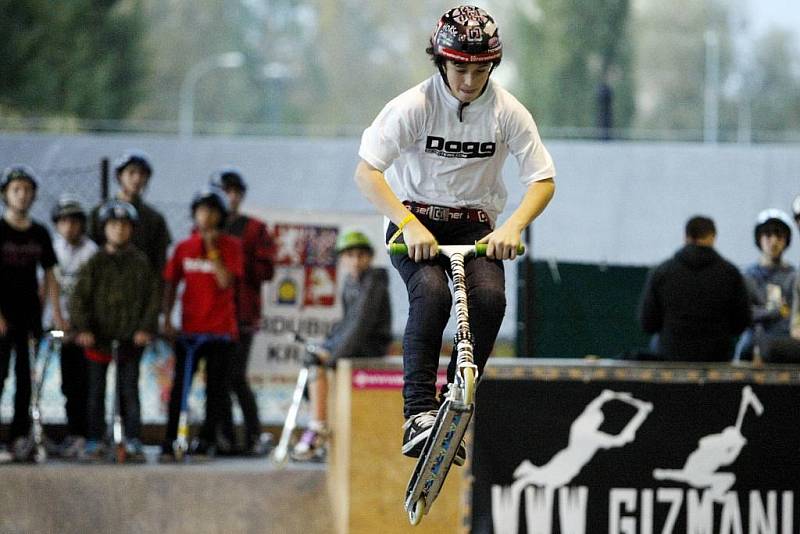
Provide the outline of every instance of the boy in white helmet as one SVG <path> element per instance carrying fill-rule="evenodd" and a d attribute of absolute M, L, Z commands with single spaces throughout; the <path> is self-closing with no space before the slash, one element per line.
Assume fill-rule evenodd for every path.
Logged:
<path fill-rule="evenodd" d="M 743 273 L 752 309 L 753 326 L 744 332 L 737 346 L 736 359 L 770 359 L 771 347 L 776 340 L 789 337 L 790 318 L 796 274 L 794 267 L 783 260 L 784 253 L 791 243 L 792 229 L 792 221 L 786 213 L 777 209 L 765 209 L 758 214 L 754 230 L 755 243 L 761 254 L 758 262 L 748 267 Z"/>
<path fill-rule="evenodd" d="M 471 244 L 477 241 L 487 244 L 487 256 L 466 262 L 470 321 L 475 343 L 474 360 L 481 374 L 496 339 L 505 309 L 505 286 L 502 260 L 515 258 L 522 231 L 543 211 L 553 196 L 555 169 L 530 113 L 509 93 L 489 77 L 502 58 L 502 45 L 495 20 L 485 11 L 473 6 L 458 6 L 446 12 L 437 23 L 427 51 L 439 72 L 389 102 L 362 136 L 355 179 L 361 192 L 390 220 L 386 237 L 397 235 L 408 247 L 408 256 L 391 258 L 409 291 L 409 316 L 403 341 L 404 363 L 404 415 L 406 420 L 402 451 L 407 456 L 418 457 L 429 434 L 439 406 L 435 385 L 442 334 L 449 317 L 452 299 L 448 284 L 446 259 L 437 256 L 437 244 Z M 505 207 L 507 194 L 500 172 L 508 154 L 513 154 L 519 166 L 519 179 L 527 189 L 519 205 L 499 227 L 496 219 Z M 452 356 L 448 372 L 448 382 L 454 379 L 456 358 Z M 455 462 L 462 465 L 467 452 L 460 446 Z"/>

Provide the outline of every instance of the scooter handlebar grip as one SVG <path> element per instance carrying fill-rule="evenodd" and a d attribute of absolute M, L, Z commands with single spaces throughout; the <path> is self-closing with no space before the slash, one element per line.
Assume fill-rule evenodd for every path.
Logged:
<path fill-rule="evenodd" d="M 404 255 L 408 254 L 408 246 L 404 243 L 393 243 L 388 246 L 388 251 L 390 255 Z"/>
<path fill-rule="evenodd" d="M 487 244 L 485 243 L 477 243 L 475 246 L 475 250 L 476 256 L 486 256 Z M 521 255 L 525 253 L 525 245 L 519 244 L 517 248 L 517 256 Z"/>

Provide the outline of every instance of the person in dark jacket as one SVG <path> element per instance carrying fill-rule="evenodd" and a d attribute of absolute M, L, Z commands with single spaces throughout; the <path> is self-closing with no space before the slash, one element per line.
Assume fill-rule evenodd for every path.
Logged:
<path fill-rule="evenodd" d="M 311 420 L 308 428 L 292 451 L 292 458 L 301 461 L 324 458 L 329 434 L 327 423 L 327 401 L 328 383 L 326 367 L 334 367 L 339 358 L 367 358 L 384 356 L 391 339 L 391 312 L 388 288 L 388 274 L 385 269 L 372 266 L 374 250 L 367 236 L 358 230 L 342 233 L 337 241 L 336 250 L 339 257 L 339 266 L 345 275 L 342 293 L 344 316 L 334 327 L 317 352 L 321 365 L 311 369 L 313 378 L 309 387 L 309 398 L 311 406 Z"/>
<path fill-rule="evenodd" d="M 272 241 L 265 224 L 258 219 L 241 213 L 239 209 L 248 188 L 241 172 L 237 168 L 228 167 L 218 171 L 211 177 L 211 185 L 223 191 L 228 199 L 229 212 L 226 218 L 224 231 L 241 239 L 244 256 L 244 275 L 236 281 L 236 312 L 239 331 L 239 339 L 230 367 L 229 391 L 237 398 L 243 415 L 245 430 L 245 447 L 236 447 L 233 428 L 232 403 L 228 402 L 225 411 L 224 433 L 233 447 L 231 452 L 242 452 L 247 455 L 261 455 L 268 451 L 270 435 L 262 432 L 255 397 L 247 378 L 248 363 L 254 336 L 261 324 L 261 289 L 263 283 L 272 279 L 274 271 L 272 256 Z"/>
<path fill-rule="evenodd" d="M 171 235 L 163 215 L 143 200 L 143 195 L 153 173 L 153 167 L 148 156 L 140 151 L 127 151 L 115 161 L 114 168 L 119 188 L 115 199 L 130 203 L 137 210 L 138 220 L 132 238 L 132 243 L 146 255 L 154 272 L 161 284 L 161 276 L 166 260 L 167 249 L 171 241 Z M 89 218 L 88 235 L 101 247 L 105 242 L 104 230 L 98 216 L 102 203 L 92 211 Z"/>
<path fill-rule="evenodd" d="M 751 314 L 749 300 L 743 279 L 738 269 L 719 255 L 714 248 L 716 233 L 714 222 L 708 217 L 696 216 L 687 221 L 685 232 L 685 245 L 670 259 L 659 265 L 649 274 L 643 294 L 640 309 L 640 324 L 646 333 L 659 335 L 656 349 L 660 359 L 678 361 L 728 361 L 732 359 L 735 338 L 750 324 Z"/>
<path fill-rule="evenodd" d="M 106 375 L 113 356 L 113 343 L 118 341 L 116 393 L 119 397 L 128 452 L 134 458 L 142 459 L 140 399 L 138 386 L 140 362 L 143 351 L 157 333 L 160 304 L 159 282 L 144 253 L 131 244 L 131 236 L 138 221 L 138 213 L 131 204 L 117 200 L 110 200 L 104 204 L 98 214 L 105 236 L 104 245 L 80 270 L 70 301 L 69 309 L 77 344 L 83 347 L 88 361 L 88 437 L 85 454 L 90 457 L 103 455 L 102 439 L 105 433 L 105 419 Z"/>

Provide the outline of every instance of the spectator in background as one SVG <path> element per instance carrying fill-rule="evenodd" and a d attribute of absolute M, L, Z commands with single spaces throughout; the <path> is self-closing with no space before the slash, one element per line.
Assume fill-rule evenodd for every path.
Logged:
<path fill-rule="evenodd" d="M 55 272 L 60 287 L 62 312 L 69 323 L 68 307 L 70 299 L 78 279 L 79 270 L 98 250 L 97 245 L 86 236 L 87 215 L 80 202 L 74 197 L 65 195 L 52 207 L 51 218 L 56 230 L 53 244 L 58 263 Z M 62 391 L 66 399 L 67 436 L 61 446 L 61 457 L 72 458 L 77 456 L 84 451 L 88 429 L 87 420 L 88 388 L 87 365 L 83 349 L 68 336 L 61 348 L 60 356 Z"/>
<path fill-rule="evenodd" d="M 115 394 L 119 395 L 128 455 L 133 459 L 144 460 L 141 438 L 141 415 L 138 383 L 141 357 L 145 347 L 150 343 L 157 332 L 160 301 L 159 283 L 144 253 L 131 244 L 131 237 L 138 220 L 138 214 L 131 204 L 117 200 L 111 200 L 104 203 L 98 214 L 98 220 L 105 234 L 104 245 L 81 269 L 70 302 L 70 312 L 74 327 L 78 334 L 76 340 L 85 350 L 88 362 L 89 386 L 87 456 L 96 457 L 103 455 L 102 439 L 105 434 L 105 407 L 107 372 L 113 356 L 112 344 L 116 340 L 119 344 L 116 365 L 117 372 Z"/>
<path fill-rule="evenodd" d="M 166 254 L 171 238 L 166 222 L 162 214 L 146 203 L 141 198 L 154 171 L 147 155 L 142 152 L 134 151 L 128 151 L 116 160 L 114 168 L 119 187 L 116 199 L 130 203 L 137 211 L 140 220 L 135 227 L 132 242 L 135 246 L 145 253 L 155 273 L 160 276 L 166 261 Z M 102 226 L 98 220 L 98 212 L 102 206 L 98 206 L 91 212 L 89 228 L 89 235 L 100 247 L 104 242 L 105 238 Z"/>
<path fill-rule="evenodd" d="M 212 454 L 225 417 L 224 411 L 230 402 L 228 396 L 229 365 L 234 357 L 238 335 L 235 299 L 235 288 L 243 273 L 243 253 L 240 239 L 222 232 L 228 209 L 224 194 L 215 188 L 210 187 L 196 193 L 190 206 L 196 230 L 185 240 L 179 243 L 165 268 L 164 332 L 167 337 L 174 338 L 176 333 L 171 323 L 171 317 L 179 283 L 184 282 L 182 297 L 182 339 L 175 346 L 175 370 L 170 396 L 166 440 L 162 447 L 163 459 L 175 458 L 173 446 L 177 436 L 187 351 L 188 338 L 196 339 L 200 336 L 214 336 L 197 348 L 191 371 L 193 376 L 200 358 L 206 361 L 206 420 L 199 437 L 192 445 L 192 453 L 198 455 Z"/>
<path fill-rule="evenodd" d="M 5 207 L 0 224 L 0 397 L 9 369 L 11 350 L 15 351 L 15 366 L 16 388 L 14 399 L 14 414 L 9 437 L 16 451 L 26 450 L 25 441 L 30 425 L 29 407 L 31 398 L 31 379 L 30 358 L 28 346 L 29 337 L 41 338 L 42 334 L 42 307 L 36 270 L 40 267 L 44 270 L 44 293 L 52 308 L 53 327 L 64 331 L 66 324 L 62 317 L 59 295 L 59 289 L 54 270 L 57 260 L 47 228 L 30 218 L 29 211 L 36 197 L 38 186 L 35 175 L 29 167 L 22 165 L 14 165 L 5 170 L 0 181 L 0 194 Z M 8 452 L 2 451 L 0 461 L 7 461 L 11 459 Z"/>
<path fill-rule="evenodd" d="M 784 340 L 778 344 L 785 348 L 790 334 L 790 318 L 796 274 L 794 267 L 783 261 L 783 254 L 791 243 L 792 221 L 785 212 L 775 209 L 765 209 L 758 214 L 754 230 L 756 246 L 760 249 L 761 255 L 759 261 L 745 269 L 744 277 L 752 308 L 753 325 L 743 333 L 738 345 L 736 353 L 737 359 L 760 361 L 761 359 L 771 361 L 772 345 L 779 340 Z"/>
<path fill-rule="evenodd" d="M 309 398 L 311 406 L 311 420 L 308 428 L 292 451 L 292 458 L 301 461 L 324 458 L 329 434 L 327 419 L 328 380 L 327 369 L 334 368 L 339 358 L 364 358 L 384 356 L 391 339 L 391 309 L 388 288 L 388 274 L 385 269 L 372 266 L 374 251 L 369 239 L 362 232 L 350 231 L 340 235 L 336 245 L 340 271 L 343 275 L 342 298 L 344 313 L 342 320 L 335 324 L 330 334 L 315 354 L 321 362 L 312 368 L 309 389 Z"/>
<path fill-rule="evenodd" d="M 710 218 L 698 216 L 690 218 L 685 227 L 685 245 L 670 259 L 656 267 L 648 276 L 640 305 L 640 323 L 645 333 L 658 334 L 657 352 L 663 360 L 715 362 L 732 360 L 733 352 L 733 341 L 750 323 L 750 310 L 747 292 L 741 275 L 736 267 L 721 257 L 713 248 L 716 237 L 715 224 Z"/>
<path fill-rule="evenodd" d="M 226 437 L 234 446 L 234 452 L 242 451 L 248 454 L 262 455 L 266 452 L 269 442 L 269 435 L 262 434 L 256 401 L 247 379 L 247 369 L 253 338 L 261 324 L 261 289 L 264 282 L 272 279 L 274 271 L 272 260 L 272 243 L 265 224 L 260 220 L 240 213 L 240 206 L 248 189 L 241 172 L 233 167 L 218 170 L 211 178 L 211 185 L 223 191 L 227 197 L 229 210 L 225 222 L 224 231 L 241 239 L 244 256 L 244 275 L 238 279 L 236 290 L 236 305 L 239 339 L 234 357 L 231 361 L 229 391 L 235 394 L 241 408 L 245 425 L 245 444 L 244 448 L 236 446 L 232 420 L 232 404 L 226 406 Z"/>
<path fill-rule="evenodd" d="M 790 321 L 790 332 L 792 341 L 800 342 L 800 276 L 797 275 L 793 289 L 792 309 Z M 797 195 L 792 202 L 792 211 L 795 222 L 800 230 L 800 195 Z M 800 354 L 794 353 L 791 361 L 796 362 L 800 362 Z"/>

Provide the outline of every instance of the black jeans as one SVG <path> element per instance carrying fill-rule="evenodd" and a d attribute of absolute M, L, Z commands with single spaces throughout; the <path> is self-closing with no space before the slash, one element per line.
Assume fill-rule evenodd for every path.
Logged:
<path fill-rule="evenodd" d="M 406 255 L 392 256 L 391 260 L 406 285 L 409 301 L 409 314 L 403 340 L 404 380 L 403 390 L 404 404 L 404 417 L 440 407 L 436 397 L 436 378 L 442 342 L 442 334 L 450 316 L 452 300 L 448 279 L 450 269 L 449 258 L 441 255 L 431 261 L 415 262 Z M 506 305 L 504 271 L 502 261 L 472 257 L 467 260 L 465 265 L 470 325 L 474 341 L 474 360 L 481 374 L 491 352 L 504 316 Z M 487 223 L 464 221 L 435 222 L 423 216 L 417 218 L 428 228 L 442 245 L 472 244 L 492 231 Z M 453 381 L 456 369 L 456 353 L 454 348 L 448 368 L 448 383 Z M 396 231 L 396 226 L 390 223 L 387 233 L 387 239 Z"/>
<path fill-rule="evenodd" d="M 62 379 L 62 385 L 61 389 L 66 399 L 65 407 L 67 419 L 68 432 L 70 435 L 87 436 L 88 428 L 87 418 L 88 398 L 88 374 L 87 363 L 83 349 L 74 343 L 64 343 L 61 348 L 60 357 L 60 364 Z"/>
<path fill-rule="evenodd" d="M 9 330 L 6 336 L 0 338 L 0 398 L 2 395 L 4 383 L 9 371 L 11 352 L 13 348 L 15 355 L 15 367 L 16 389 L 14 396 L 14 416 L 10 427 L 9 440 L 11 442 L 18 437 L 27 435 L 31 422 L 29 411 L 32 388 L 31 379 L 30 358 L 28 344 L 28 332 L 19 330 Z"/>
<path fill-rule="evenodd" d="M 248 447 L 257 441 L 261 433 L 261 425 L 259 419 L 256 399 L 247 379 L 247 373 L 250 351 L 254 335 L 249 326 L 240 324 L 239 327 L 240 337 L 231 360 L 229 374 L 230 378 L 229 391 L 236 396 L 242 412 L 246 431 L 245 443 Z M 234 444 L 233 420 L 231 396 L 227 394 L 226 399 L 224 427 L 226 437 Z"/>
<path fill-rule="evenodd" d="M 119 396 L 120 413 L 124 426 L 124 432 L 126 439 L 141 439 L 141 414 L 139 390 L 138 386 L 140 370 L 140 364 L 143 348 L 125 344 L 120 350 L 119 361 L 117 365 L 116 388 L 115 394 Z M 88 395 L 88 439 L 95 440 L 101 440 L 106 434 L 106 409 L 105 402 L 106 398 L 107 372 L 110 364 L 87 360 L 89 388 Z"/>
<path fill-rule="evenodd" d="M 215 338 L 198 346 L 195 350 L 191 372 L 192 377 L 197 370 L 199 360 L 204 359 L 206 370 L 206 408 L 205 421 L 200 432 L 199 438 L 211 444 L 215 443 L 217 432 L 222 430 L 221 426 L 224 422 L 224 411 L 227 405 L 224 398 L 228 396 L 229 367 L 235 348 L 234 343 Z M 180 341 L 175 344 L 175 367 L 172 387 L 170 395 L 167 427 L 166 432 L 166 444 L 171 445 L 177 437 L 177 433 L 181 406 L 185 367 L 187 359 L 187 345 Z"/>

